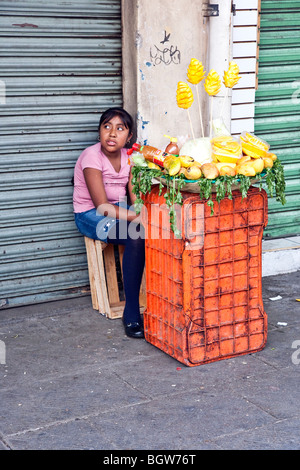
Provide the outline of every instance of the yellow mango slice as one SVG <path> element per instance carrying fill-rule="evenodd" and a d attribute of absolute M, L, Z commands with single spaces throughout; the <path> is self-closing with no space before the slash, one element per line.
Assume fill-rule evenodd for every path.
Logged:
<path fill-rule="evenodd" d="M 188 68 L 187 77 L 189 82 L 195 85 L 199 84 L 203 79 L 205 74 L 204 68 L 201 62 L 200 62 L 196 59 L 192 58 L 190 64 Z"/>
<path fill-rule="evenodd" d="M 216 71 L 212 69 L 207 76 L 204 85 L 205 91 L 211 96 L 218 94 L 221 88 L 221 81 L 219 76 Z"/>

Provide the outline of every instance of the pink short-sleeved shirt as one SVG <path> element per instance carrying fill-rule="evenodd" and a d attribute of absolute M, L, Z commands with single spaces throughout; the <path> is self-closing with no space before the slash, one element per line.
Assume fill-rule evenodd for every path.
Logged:
<path fill-rule="evenodd" d="M 83 172 L 84 168 L 93 168 L 101 171 L 108 202 L 115 204 L 126 197 L 126 187 L 129 180 L 130 170 L 130 166 L 128 163 L 127 149 L 121 149 L 121 166 L 120 173 L 116 172 L 109 160 L 101 151 L 101 144 L 99 143 L 89 147 L 82 152 L 75 166 L 74 173 L 74 181 L 73 204 L 74 212 L 77 213 L 84 212 L 89 210 L 95 208 L 86 184 Z"/>

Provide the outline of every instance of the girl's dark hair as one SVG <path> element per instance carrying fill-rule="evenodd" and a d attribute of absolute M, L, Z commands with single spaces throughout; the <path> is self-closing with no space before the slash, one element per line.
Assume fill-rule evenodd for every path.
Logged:
<path fill-rule="evenodd" d="M 125 110 L 122 108 L 115 107 L 117 108 L 110 108 L 105 111 L 101 116 L 98 128 L 98 133 L 100 130 L 100 128 L 102 124 L 104 124 L 109 121 L 113 118 L 117 116 L 119 116 L 121 119 L 126 128 L 129 130 L 129 134 L 133 133 L 133 120 L 129 113 Z"/>

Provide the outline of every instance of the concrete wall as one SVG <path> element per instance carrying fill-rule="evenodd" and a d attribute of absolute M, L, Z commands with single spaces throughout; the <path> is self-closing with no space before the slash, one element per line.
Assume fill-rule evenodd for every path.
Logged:
<path fill-rule="evenodd" d="M 206 71 L 209 71 L 208 54 L 209 20 L 202 15 L 202 0 L 191 0 L 187 2 L 183 0 L 123 0 L 123 72 L 124 106 L 127 110 L 137 117 L 137 140 L 141 143 L 146 143 L 163 149 L 168 142 L 163 136 L 167 134 L 175 137 L 188 135 L 192 137 L 190 121 L 186 110 L 178 108 L 176 100 L 177 82 L 182 81 L 187 83 L 187 69 L 191 59 L 196 58 L 202 62 Z M 192 84 L 195 100 L 190 110 L 190 114 L 193 128 L 196 137 L 201 137 L 201 129 L 197 98 L 196 89 Z M 199 87 L 202 111 L 208 133 L 208 121 L 207 96 L 204 91 L 202 82 Z"/>

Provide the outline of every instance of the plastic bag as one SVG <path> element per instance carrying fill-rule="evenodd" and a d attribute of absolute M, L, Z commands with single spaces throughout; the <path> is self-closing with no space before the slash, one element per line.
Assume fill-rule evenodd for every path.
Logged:
<path fill-rule="evenodd" d="M 146 161 L 143 155 L 144 154 L 142 154 L 138 152 L 133 152 L 130 156 L 129 161 L 130 159 L 130 163 L 136 166 L 145 167 L 147 167 L 148 166 Z"/>
<path fill-rule="evenodd" d="M 212 163 L 212 150 L 210 138 L 199 138 L 197 139 L 189 140 L 182 146 L 180 151 L 180 155 L 184 155 L 191 156 L 195 160 L 201 164 L 208 163 Z"/>
<path fill-rule="evenodd" d="M 223 119 L 219 118 L 218 119 L 214 119 L 212 122 L 212 126 L 213 134 L 214 137 L 219 136 L 230 136 L 230 132 L 225 125 L 223 121 Z"/>

